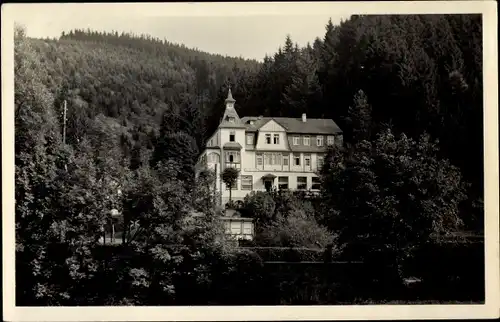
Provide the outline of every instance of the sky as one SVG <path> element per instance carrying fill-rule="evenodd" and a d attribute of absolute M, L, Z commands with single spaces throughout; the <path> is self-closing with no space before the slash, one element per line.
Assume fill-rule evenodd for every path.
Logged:
<path fill-rule="evenodd" d="M 128 6 L 124 4 L 101 6 L 97 4 L 26 4 L 24 8 L 15 11 L 15 22 L 25 26 L 28 36 L 38 38 L 59 37 L 62 32 L 77 28 L 84 29 L 88 28 L 99 31 L 110 31 L 142 33 L 212 53 L 254 59 L 261 61 L 266 54 L 273 55 L 283 44 L 288 33 L 292 40 L 302 46 L 313 42 L 316 37 L 323 38 L 326 24 L 331 17 L 333 24 L 339 24 L 342 19 L 346 19 L 351 15 L 347 13 L 340 14 L 334 10 L 323 10 L 312 3 L 302 9 L 289 10 L 290 7 L 282 3 L 280 7 L 266 5 L 255 3 L 212 3 L 208 4 L 192 3 L 171 3 Z"/>

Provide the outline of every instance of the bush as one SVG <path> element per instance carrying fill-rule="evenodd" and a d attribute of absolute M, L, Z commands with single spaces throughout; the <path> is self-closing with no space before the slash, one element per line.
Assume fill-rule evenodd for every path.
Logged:
<path fill-rule="evenodd" d="M 255 224 L 257 229 L 273 221 L 275 217 L 275 211 L 276 205 L 274 200 L 270 194 L 265 192 L 252 192 L 244 198 L 243 207 L 243 213 L 244 215 L 255 219 Z"/>
<path fill-rule="evenodd" d="M 302 211 L 298 210 L 294 210 L 286 216 L 288 217 L 282 217 L 261 229 L 255 239 L 257 244 L 261 246 L 288 247 L 324 248 L 328 245 L 333 243 L 334 239 L 331 233 L 324 227 L 319 225 L 312 216 L 308 216 Z"/>
<path fill-rule="evenodd" d="M 288 261 L 290 257 L 294 257 L 296 259 L 293 261 L 323 261 L 324 257 L 324 250 L 322 249 L 287 248 L 278 248 L 256 247 L 250 247 L 248 248 L 257 253 L 263 261 Z"/>

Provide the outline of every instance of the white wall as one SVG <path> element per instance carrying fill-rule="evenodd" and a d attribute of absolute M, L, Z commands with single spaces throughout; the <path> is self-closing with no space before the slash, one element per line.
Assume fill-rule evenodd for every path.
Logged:
<path fill-rule="evenodd" d="M 245 145 L 245 130 L 243 129 L 234 129 L 224 128 L 219 130 L 220 134 L 220 137 L 221 147 L 226 143 L 230 142 L 230 133 L 234 131 L 235 133 L 235 142 L 239 143 L 243 148 Z"/>
<path fill-rule="evenodd" d="M 252 150 L 253 151 L 247 151 L 245 150 L 244 154 L 242 151 L 242 157 L 241 155 L 242 161 L 242 172 L 246 172 L 248 168 L 249 171 L 256 170 L 256 152 Z"/>
<path fill-rule="evenodd" d="M 281 126 L 273 120 L 271 120 L 259 129 L 257 141 L 256 150 L 265 151 L 288 151 L 288 143 L 286 135 L 286 130 Z M 279 144 L 274 144 L 274 135 L 276 134 L 280 135 Z M 271 144 L 267 144 L 265 138 L 267 133 L 271 135 Z"/>

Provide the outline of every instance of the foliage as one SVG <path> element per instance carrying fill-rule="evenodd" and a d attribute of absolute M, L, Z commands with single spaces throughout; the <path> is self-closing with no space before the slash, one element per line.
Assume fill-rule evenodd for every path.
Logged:
<path fill-rule="evenodd" d="M 237 252 L 227 243 L 212 189 L 214 177 L 209 171 L 195 178 L 193 169 L 199 153 L 222 116 L 228 85 L 233 89 L 238 114 L 299 117 L 306 112 L 309 118 L 333 118 L 345 132 L 348 145 L 330 150 L 322 172 L 322 203 L 286 192 L 252 193 L 245 200 L 241 212 L 256 219 L 257 244 L 319 248 L 329 245 L 345 256 L 359 240 L 369 246 L 362 253 L 369 263 L 380 262 L 380 271 L 372 267 L 362 275 L 364 281 L 393 273 L 386 263 L 400 265 L 419 258 L 418 248 L 435 233 L 444 234 L 462 227 L 482 231 L 484 224 L 483 198 L 482 59 L 482 24 L 480 15 L 435 15 L 377 16 L 352 16 L 335 27 L 329 20 L 323 37 L 300 49 L 289 35 L 280 49 L 262 63 L 200 52 L 145 35 L 77 30 L 63 33 L 59 40 L 27 39 L 23 28 L 16 28 L 14 53 L 15 97 L 16 300 L 18 305 L 146 305 L 227 303 L 248 304 L 258 298 L 267 303 L 319 303 L 326 300 L 335 284 L 318 284 L 318 289 L 304 291 L 299 299 L 285 299 L 283 294 L 304 286 L 298 282 L 291 289 L 279 284 L 264 296 L 258 291 L 272 282 L 263 270 L 261 257 L 252 252 Z M 102 245 L 103 229 L 109 228 L 111 208 L 122 214 L 115 226 L 123 230 L 121 246 Z M 62 105 L 67 104 L 66 145 L 62 141 Z M 236 288 L 227 287 L 227 280 L 235 281 Z M 316 258 L 312 251 L 302 258 Z M 444 275 L 425 276 L 428 281 Z M 471 158 L 463 158 L 464 146 Z M 246 295 L 238 298 L 238 286 Z M 350 279 L 352 285 L 363 283 Z"/>
<path fill-rule="evenodd" d="M 324 227 L 318 224 L 315 217 L 315 210 L 309 202 L 298 197 L 291 192 L 285 191 L 270 192 L 253 192 L 246 196 L 242 208 L 243 215 L 250 215 L 254 220 L 256 230 L 255 243 L 259 246 L 290 247 L 296 247 L 317 248 L 322 249 L 333 243 L 334 240 L 332 234 Z"/>
<path fill-rule="evenodd" d="M 351 129 L 352 133 L 352 142 L 358 142 L 362 140 L 370 140 L 371 124 L 371 107 L 368 102 L 365 94 L 361 89 L 354 95 L 353 106 L 349 107 L 348 111 L 348 115 L 346 119 L 346 125 Z"/>
<path fill-rule="evenodd" d="M 236 183 L 239 176 L 239 170 L 235 168 L 227 167 L 222 171 L 221 175 L 221 179 L 224 183 L 229 189 L 229 202 L 231 202 L 232 193 L 232 189 L 233 189 Z"/>
<path fill-rule="evenodd" d="M 281 248 L 281 246 L 277 247 L 259 246 L 252 246 L 244 247 L 258 254 L 260 258 L 264 261 L 287 261 L 290 256 L 290 252 L 293 252 L 295 257 L 297 261 L 307 261 L 322 262 L 325 258 L 324 249 L 319 248 L 315 244 L 313 248 L 309 248 L 299 247 L 291 249 L 289 247 L 285 247 Z"/>
<path fill-rule="evenodd" d="M 276 204 L 274 200 L 270 194 L 265 192 L 253 192 L 244 197 L 243 213 L 248 215 L 253 218 L 257 229 L 261 228 L 259 227 L 269 223 L 275 219 L 274 216 Z"/>
<path fill-rule="evenodd" d="M 302 211 L 296 210 L 291 213 L 285 218 L 282 217 L 263 228 L 256 237 L 256 243 L 261 246 L 286 247 L 300 247 L 317 248 L 322 249 L 333 242 L 332 234 L 324 227 L 319 225 L 313 217 L 307 217 Z"/>
<path fill-rule="evenodd" d="M 408 138 L 403 134 L 398 139 L 388 130 L 379 134 L 375 142 L 362 141 L 349 150 L 332 149 L 329 154 L 322 171 L 324 207 L 326 212 L 325 221 L 330 230 L 339 232 L 339 240 L 342 244 L 350 241 L 365 240 L 370 246 L 370 252 L 379 256 L 387 256 L 398 263 L 412 254 L 413 250 L 427 241 L 434 233 L 443 234 L 455 231 L 462 225 L 459 215 L 459 205 L 465 198 L 465 189 L 459 170 L 446 160 L 437 157 L 438 147 L 425 134 L 418 142 Z"/>

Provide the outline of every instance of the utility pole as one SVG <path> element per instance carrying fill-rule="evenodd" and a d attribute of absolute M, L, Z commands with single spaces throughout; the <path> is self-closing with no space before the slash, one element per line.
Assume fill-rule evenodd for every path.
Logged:
<path fill-rule="evenodd" d="M 67 104 L 66 100 L 64 100 L 63 105 L 63 144 L 67 143 L 66 142 L 66 122 L 67 108 Z"/>
<path fill-rule="evenodd" d="M 217 197 L 217 179 L 218 177 L 217 172 L 217 168 L 218 164 L 215 164 L 215 170 L 214 187 L 214 201 L 217 205 L 218 202 Z"/>
<path fill-rule="evenodd" d="M 67 106 L 67 102 L 68 101 L 64 100 L 63 105 L 63 146 L 65 146 L 66 142 L 66 124 Z M 65 162 L 64 166 L 66 172 L 67 170 L 67 164 Z"/>

